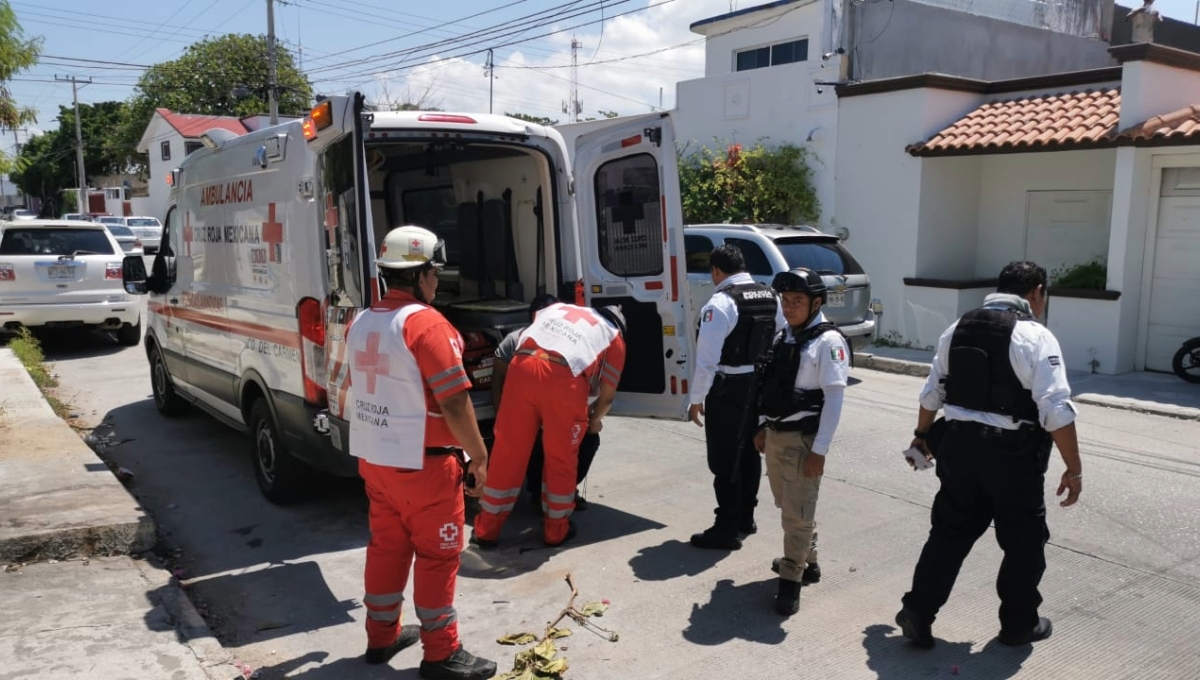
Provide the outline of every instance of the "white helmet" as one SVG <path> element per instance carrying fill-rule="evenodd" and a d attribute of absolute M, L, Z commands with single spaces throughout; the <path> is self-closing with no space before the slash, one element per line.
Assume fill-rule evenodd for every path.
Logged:
<path fill-rule="evenodd" d="M 392 269 L 408 269 L 426 266 L 445 266 L 445 245 L 433 232 L 421 227 L 409 225 L 393 229 L 385 237 L 376 264 L 381 267 Z"/>

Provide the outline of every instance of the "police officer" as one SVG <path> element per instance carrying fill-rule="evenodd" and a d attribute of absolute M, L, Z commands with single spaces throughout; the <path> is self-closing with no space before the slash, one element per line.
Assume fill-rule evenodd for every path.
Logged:
<path fill-rule="evenodd" d="M 701 310 L 696 367 L 692 382 L 689 418 L 698 426 L 705 427 L 708 466 L 712 474 L 717 505 L 713 527 L 690 537 L 691 544 L 701 549 L 740 550 L 742 537 L 756 533 L 754 510 L 762 474 L 762 462 L 752 443 L 755 428 L 753 399 L 755 388 L 755 363 L 766 354 L 774 335 L 785 323 L 776 294 L 771 288 L 755 282 L 746 271 L 745 259 L 740 249 L 732 245 L 722 245 L 710 253 L 711 276 L 715 286 L 713 295 Z M 699 417 L 706 416 L 707 424 Z"/>
<path fill-rule="evenodd" d="M 503 390 L 509 364 L 513 359 L 519 346 L 519 337 L 526 327 L 521 327 L 509 333 L 501 342 L 495 351 L 491 387 L 495 412 L 499 412 Z M 530 495 L 531 505 L 539 515 L 543 512 L 541 498 L 544 461 L 544 451 L 540 431 L 534 444 L 526 474 L 526 492 Z M 584 434 L 579 447 L 579 459 L 576 480 L 577 485 L 586 478 L 598 449 L 600 441 L 599 432 L 589 432 Z M 535 298 L 530 305 L 530 321 L 532 322 L 537 312 L 559 300 L 551 295 L 542 295 Z M 586 510 L 586 500 L 576 492 L 576 511 Z M 589 401 L 593 403 L 598 395 L 589 395 Z"/>
<path fill-rule="evenodd" d="M 1044 547 L 1050 536 L 1045 519 L 1044 478 L 1053 442 L 1066 465 L 1056 494 L 1068 493 L 1060 505 L 1066 507 L 1077 502 L 1082 489 L 1082 470 L 1075 425 L 1076 414 L 1059 345 L 1052 333 L 1035 319 L 1046 311 L 1046 270 L 1029 261 L 1012 262 L 1000 272 L 997 291 L 986 298 L 983 307 L 965 314 L 941 336 L 929 376 L 921 393 L 918 423 L 913 444 L 931 459 L 936 455 L 940 488 L 933 503 L 931 531 L 915 569 L 911 591 L 904 595 L 896 620 L 906 638 L 919 647 L 934 646 L 931 626 L 940 608 L 946 603 L 962 564 L 974 544 L 994 520 L 997 541 L 1004 554 L 995 586 L 1001 601 L 999 643 L 1019 646 L 1050 637 L 1051 621 L 1037 613 L 1042 600 L 1038 586 L 1046 566 Z M 945 406 L 945 432 L 935 451 L 926 443 L 937 412 Z"/>
<path fill-rule="evenodd" d="M 835 325 L 828 321 L 821 310 L 827 297 L 826 286 L 819 275 L 803 267 L 777 274 L 771 286 L 781 295 L 783 313 L 789 328 L 777 336 L 760 390 L 759 409 L 764 425 L 755 438 L 756 449 L 766 455 L 767 475 L 775 501 L 781 510 L 784 539 L 784 556 L 775 560 L 771 568 L 780 575 L 775 605 L 777 612 L 786 616 L 798 612 L 801 582 L 816 582 L 821 578 L 814 545 L 815 513 L 826 456 L 840 419 L 851 357 L 849 346 Z"/>
<path fill-rule="evenodd" d="M 468 653 L 460 644 L 454 599 L 464 526 L 464 471 L 459 455 L 464 448 L 470 457 L 469 470 L 476 484 L 465 492 L 478 497 L 486 480 L 488 454 L 479 431 L 468 391 L 470 384 L 462 363 L 462 337 L 438 311 L 430 307 L 438 285 L 437 271 L 444 262 L 444 246 L 431 231 L 409 225 L 388 232 L 376 263 L 388 291 L 381 300 L 355 317 L 346 335 L 355 413 L 351 416 L 350 450 L 357 458 L 369 501 L 370 542 L 367 547 L 364 602 L 368 643 L 366 662 L 380 665 L 420 639 L 425 650 L 418 674 L 428 680 L 473 680 L 493 677 L 497 664 Z M 414 577 L 413 598 L 420 625 L 398 626 L 410 569 Z"/>

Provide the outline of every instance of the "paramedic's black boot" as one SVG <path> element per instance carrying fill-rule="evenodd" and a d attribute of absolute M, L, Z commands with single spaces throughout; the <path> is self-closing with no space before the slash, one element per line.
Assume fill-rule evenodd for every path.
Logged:
<path fill-rule="evenodd" d="M 386 663 L 392 659 L 399 652 L 419 642 L 419 625 L 406 625 L 401 627 L 399 634 L 394 642 L 390 646 L 379 648 L 368 648 L 365 655 L 366 663 L 374 665 Z"/>
<path fill-rule="evenodd" d="M 798 612 L 801 586 L 798 582 L 788 580 L 780 578 L 778 585 L 778 592 L 775 601 L 775 608 L 778 613 L 784 616 L 790 616 Z"/>
<path fill-rule="evenodd" d="M 425 680 L 488 680 L 496 674 L 497 666 L 495 662 L 474 656 L 468 652 L 460 645 L 447 659 L 435 662 L 422 661 L 419 668 L 419 677 Z"/>

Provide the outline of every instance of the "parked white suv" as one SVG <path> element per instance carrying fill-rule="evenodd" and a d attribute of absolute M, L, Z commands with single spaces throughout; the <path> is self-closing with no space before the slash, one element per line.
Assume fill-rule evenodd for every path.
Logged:
<path fill-rule="evenodd" d="M 757 281 L 769 285 L 777 273 L 798 267 L 806 267 L 822 275 L 828 289 L 828 299 L 822 309 L 829 320 L 837 325 L 850 341 L 856 351 L 868 345 L 873 338 L 876 320 L 872 305 L 869 277 L 836 236 L 826 234 L 811 226 L 717 224 L 685 225 L 686 269 L 693 307 L 692 318 L 699 319 L 699 311 L 712 295 L 713 285 L 710 273 L 709 256 L 714 248 L 726 244 L 737 246 L 745 256 L 748 272 Z"/>
<path fill-rule="evenodd" d="M 139 344 L 141 332 L 139 301 L 126 293 L 122 279 L 123 253 L 120 245 L 104 225 L 90 222 L 58 220 L 0 221 L 0 333 L 15 333 L 22 327 L 89 327 L 114 332 L 120 344 L 131 346 Z"/>

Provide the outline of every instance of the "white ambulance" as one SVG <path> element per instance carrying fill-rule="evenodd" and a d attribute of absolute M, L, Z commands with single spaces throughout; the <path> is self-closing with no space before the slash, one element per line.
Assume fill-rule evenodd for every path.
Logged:
<path fill-rule="evenodd" d="M 154 401 L 160 413 L 172 417 L 192 404 L 252 436 L 256 477 L 265 496 L 279 504 L 304 497 L 312 470 L 348 476 L 356 474 L 356 461 L 348 455 L 347 403 L 351 403 L 345 334 L 352 317 L 380 295 L 374 262 L 381 239 L 392 228 L 413 223 L 430 229 L 446 242 L 448 259 L 434 304 L 463 334 L 475 408 L 486 434 L 494 417 L 489 389 L 492 351 L 505 333 L 528 323 L 528 301 L 545 291 L 580 305 L 620 304 L 628 323 L 628 358 L 612 414 L 677 419 L 685 417 L 694 341 L 686 317 L 689 306 L 673 127 L 668 113 L 616 120 L 611 127 L 579 136 L 569 150 L 556 130 L 501 116 L 431 112 L 367 112 L 361 93 L 323 99 L 307 117 L 240 136 L 214 129 L 167 179 L 173 190 L 161 247 L 148 277 L 139 258 L 126 259 L 126 289 L 149 294 L 145 347 L 151 366 Z"/>

